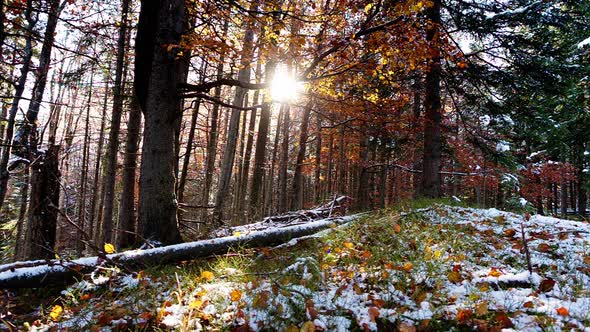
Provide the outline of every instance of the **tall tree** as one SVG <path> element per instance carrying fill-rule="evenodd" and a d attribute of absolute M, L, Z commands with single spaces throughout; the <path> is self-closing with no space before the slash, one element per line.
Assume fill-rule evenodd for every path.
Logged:
<path fill-rule="evenodd" d="M 169 244 L 181 242 L 181 238 L 177 222 L 177 204 L 175 192 L 175 134 L 178 126 L 181 109 L 179 100 L 180 86 L 186 77 L 187 59 L 178 56 L 181 50 L 173 45 L 180 45 L 186 21 L 186 9 L 184 0 L 165 0 L 157 2 L 143 1 L 141 5 L 136 42 L 135 80 L 136 80 L 135 92 L 145 119 L 139 183 L 139 225 L 141 236 L 145 239 L 156 243 Z M 162 47 L 162 45 L 172 45 L 172 47 Z"/>
<path fill-rule="evenodd" d="M 427 67 L 425 88 L 426 92 L 424 104 L 425 110 L 424 123 L 424 145 L 423 166 L 421 194 L 427 197 L 439 197 L 441 194 L 441 179 L 439 174 L 441 165 L 441 130 L 442 112 L 440 92 L 441 68 L 441 55 L 439 43 L 441 16 L 441 0 L 433 0 L 433 4 L 427 10 L 428 27 L 426 33 L 426 38 L 432 55 Z"/>
<path fill-rule="evenodd" d="M 107 156 L 105 162 L 105 174 L 103 188 L 104 201 L 101 228 L 101 241 L 106 242 L 111 242 L 112 238 L 114 199 L 117 165 L 121 119 L 123 107 L 123 73 L 124 71 L 127 30 L 127 19 L 131 0 L 122 0 L 121 5 L 121 21 L 119 26 L 117 46 L 117 54 L 115 68 L 115 80 L 113 88 L 113 104 L 107 151 Z"/>

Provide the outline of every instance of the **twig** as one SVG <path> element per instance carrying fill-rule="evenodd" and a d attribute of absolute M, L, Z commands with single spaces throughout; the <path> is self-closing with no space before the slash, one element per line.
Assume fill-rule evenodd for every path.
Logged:
<path fill-rule="evenodd" d="M 528 242 L 525 235 L 524 228 L 524 222 L 522 222 L 521 225 L 521 235 L 527 263 L 528 270 L 530 275 L 533 273 L 531 260 L 529 248 L 528 250 Z M 528 221 L 530 219 L 530 215 L 527 213 L 524 218 Z"/>

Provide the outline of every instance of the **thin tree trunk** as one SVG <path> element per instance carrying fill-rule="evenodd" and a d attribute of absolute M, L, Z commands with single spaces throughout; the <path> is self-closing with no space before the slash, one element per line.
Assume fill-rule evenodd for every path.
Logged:
<path fill-rule="evenodd" d="M 136 184 L 137 159 L 139 147 L 142 115 L 136 98 L 132 97 L 129 114 L 127 129 L 127 137 L 122 174 L 122 189 L 119 212 L 119 224 L 117 237 L 117 248 L 124 248 L 132 245 L 135 241 L 135 227 L 136 223 L 135 202 L 137 185 Z"/>
<path fill-rule="evenodd" d="M 302 208 L 303 180 L 302 172 L 303 168 L 303 163 L 305 159 L 306 149 L 309 132 L 308 133 L 309 122 L 311 115 L 312 104 L 310 103 L 305 107 L 300 128 L 299 148 L 295 165 L 291 195 L 291 210 L 298 210 Z"/>
<path fill-rule="evenodd" d="M 252 110 L 248 129 L 248 135 L 245 152 L 244 153 L 243 164 L 240 172 L 241 174 L 241 184 L 238 188 L 239 192 L 238 203 L 238 211 L 243 212 L 245 203 L 247 190 L 248 186 L 250 165 L 253 145 L 254 141 L 254 134 L 257 114 L 257 110 Z M 258 62 L 256 70 L 257 83 L 260 83 L 261 70 L 261 66 L 260 62 Z M 253 104 L 257 104 L 260 96 L 260 91 L 256 90 L 254 94 L 253 100 Z"/>
<path fill-rule="evenodd" d="M 439 44 L 441 0 L 434 0 L 432 6 L 427 9 L 427 17 L 430 23 L 426 33 L 426 37 L 433 56 L 430 61 L 426 76 L 425 118 L 424 141 L 424 153 L 423 166 L 422 189 L 421 194 L 427 197 L 439 197 L 441 194 L 441 180 L 440 176 L 441 156 L 441 127 L 442 113 L 440 92 L 441 64 Z"/>
<path fill-rule="evenodd" d="M 89 224 L 87 230 L 88 234 L 91 239 L 95 239 L 95 227 L 100 218 L 97 218 L 97 210 L 102 211 L 102 204 L 98 204 L 102 197 L 99 178 L 100 178 L 101 170 L 102 152 L 104 144 L 104 135 L 106 123 L 106 115 L 108 100 L 108 95 L 107 91 L 109 91 L 108 80 L 106 76 L 105 77 L 106 85 L 104 91 L 102 113 L 96 155 L 96 161 L 95 163 L 91 204 L 89 220 Z M 110 74 L 110 66 L 108 71 Z"/>
<path fill-rule="evenodd" d="M 180 173 L 178 186 L 177 193 L 179 202 L 184 202 L 184 192 L 188 170 L 190 159 L 190 155 L 192 154 L 195 134 L 196 126 L 201 102 L 200 98 L 196 100 L 191 117 L 191 119 L 188 137 L 187 144 Z"/>
<path fill-rule="evenodd" d="M 277 161 L 277 157 L 279 144 L 280 135 L 283 122 L 284 112 L 284 105 L 282 105 L 280 109 L 279 114 L 277 121 L 277 126 L 274 138 L 273 150 L 270 167 L 266 180 L 266 191 L 264 203 L 264 207 L 263 211 L 269 215 L 273 214 L 275 211 L 276 206 L 274 203 L 275 194 L 274 196 L 275 166 Z"/>
<path fill-rule="evenodd" d="M 263 176 L 264 178 L 267 155 L 266 156 L 268 137 L 270 127 L 271 113 L 271 106 L 270 102 L 264 102 L 262 106 L 257 135 L 254 160 L 254 166 L 252 178 L 252 183 L 250 191 L 250 210 L 249 217 L 254 219 L 258 217 L 262 206 L 264 206 L 264 198 L 263 200 L 264 187 Z M 265 82 L 270 82 L 272 79 L 276 65 L 275 60 L 269 60 L 265 66 Z"/>
<path fill-rule="evenodd" d="M 316 203 L 320 201 L 322 196 L 321 195 L 321 187 L 322 189 L 321 180 L 321 160 L 322 138 L 322 134 L 321 127 L 322 125 L 321 116 L 318 114 L 316 118 L 316 138 L 315 161 L 315 172 L 314 176 L 315 188 L 315 199 Z"/>
<path fill-rule="evenodd" d="M 22 245 L 25 240 L 24 234 L 26 230 L 25 223 L 26 213 L 27 213 L 29 185 L 30 169 L 27 167 L 23 176 L 21 192 L 21 199 L 18 219 L 17 224 L 17 231 L 15 241 L 15 249 L 14 256 L 15 260 L 23 259 Z"/>
<path fill-rule="evenodd" d="M 127 26 L 127 18 L 131 0 L 122 0 L 121 7 L 121 22 L 118 33 L 117 49 L 117 53 L 115 69 L 115 79 L 113 89 L 113 105 L 111 119 L 111 123 L 105 162 L 105 173 L 103 187 L 104 203 L 103 207 L 100 237 L 100 242 L 112 242 L 113 214 L 117 165 L 121 120 L 123 105 L 123 72 L 125 61 Z"/>
<path fill-rule="evenodd" d="M 89 141 L 90 131 L 90 113 L 92 97 L 94 76 L 94 66 L 91 72 L 87 103 L 87 109 L 85 122 L 84 137 L 82 156 L 82 166 L 80 178 L 80 184 L 79 188 L 77 221 L 80 228 L 77 232 L 76 239 L 76 247 L 77 255 L 80 256 L 84 249 L 84 244 L 82 241 L 84 237 L 83 233 L 86 225 L 86 199 L 87 183 L 89 147 L 90 143 Z"/>
<path fill-rule="evenodd" d="M 283 141 L 282 140 L 281 154 L 279 162 L 279 168 L 278 181 L 279 185 L 278 198 L 278 212 L 281 213 L 286 211 L 288 206 L 288 200 L 287 183 L 288 181 L 287 174 L 289 158 L 289 145 L 290 123 L 290 105 L 285 105 L 284 110 L 284 115 L 282 135 Z"/>
<path fill-rule="evenodd" d="M 239 130 L 240 114 L 241 111 L 237 109 L 232 109 L 229 121 L 229 126 L 226 139 L 226 143 L 223 156 L 218 187 L 213 214 L 213 226 L 217 227 L 222 225 L 225 218 L 225 209 L 227 205 L 231 178 L 232 176 Z M 254 52 L 253 44 L 254 36 L 254 26 L 252 21 L 248 20 L 245 24 L 245 32 L 242 51 L 241 68 L 238 73 L 238 80 L 244 82 L 249 82 L 251 73 L 250 65 Z M 244 100 L 247 90 L 240 87 L 236 87 L 234 98 L 232 105 L 240 107 L 244 104 Z M 251 2 L 250 10 L 255 12 L 258 8 L 258 0 Z"/>

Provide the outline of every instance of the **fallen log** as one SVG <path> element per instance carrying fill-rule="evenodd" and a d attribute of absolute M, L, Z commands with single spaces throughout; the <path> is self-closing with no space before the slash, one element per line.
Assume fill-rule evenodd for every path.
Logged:
<path fill-rule="evenodd" d="M 309 210 L 292 211 L 280 215 L 265 217 L 262 221 L 244 225 L 220 228 L 213 231 L 209 236 L 213 238 L 229 236 L 237 233 L 246 234 L 271 228 L 280 228 L 303 224 L 317 220 L 345 214 L 348 206 L 352 199 L 347 196 L 340 196 L 324 204 Z"/>
<path fill-rule="evenodd" d="M 0 288 L 36 288 L 48 285 L 63 285 L 83 276 L 83 274 L 91 272 L 99 265 L 106 262 L 123 266 L 129 269 L 140 269 L 151 266 L 190 260 L 227 253 L 231 248 L 249 248 L 273 246 L 287 242 L 292 239 L 310 235 L 336 224 L 341 224 L 354 220 L 358 215 L 349 216 L 328 218 L 294 226 L 269 229 L 245 235 L 223 237 L 149 249 L 141 249 L 106 255 L 106 258 L 97 256 L 82 258 L 70 261 L 59 260 L 20 262 L 4 265 L 0 265 Z"/>

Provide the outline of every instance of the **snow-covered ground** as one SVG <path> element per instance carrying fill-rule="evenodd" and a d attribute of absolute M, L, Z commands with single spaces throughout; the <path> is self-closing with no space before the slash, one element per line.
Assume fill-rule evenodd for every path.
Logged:
<path fill-rule="evenodd" d="M 247 270 L 231 267 L 213 272 L 205 271 L 191 281 L 184 275 L 171 276 L 173 283 L 163 283 L 148 276 L 119 276 L 107 282 L 110 291 L 117 294 L 115 303 L 104 304 L 104 298 L 92 297 L 82 300 L 83 294 L 92 294 L 102 281 L 96 276 L 91 280 L 79 283 L 64 291 L 62 296 L 78 304 L 73 311 L 66 308 L 59 318 L 36 322 L 31 330 L 98 327 L 103 330 L 146 324 L 181 330 L 210 330 L 224 326 L 242 327 L 243 331 L 265 329 L 287 331 L 311 328 L 322 331 L 348 331 L 354 326 L 374 332 L 390 324 L 405 332 L 425 328 L 447 330 L 449 326 L 464 325 L 481 329 L 494 327 L 506 331 L 582 330 L 590 332 L 590 224 L 542 216 L 526 217 L 493 209 L 478 209 L 443 206 L 435 206 L 400 216 L 390 215 L 371 217 L 339 227 L 334 231 L 338 236 L 326 235 L 320 242 L 321 253 L 305 252 L 289 264 L 248 281 L 240 281 L 231 276 L 248 274 Z M 533 272 L 528 272 L 527 247 Z M 376 242 L 384 234 L 394 234 L 390 241 L 385 237 Z"/>

